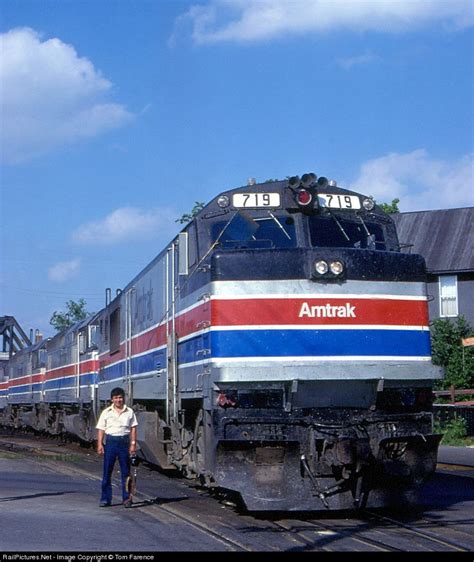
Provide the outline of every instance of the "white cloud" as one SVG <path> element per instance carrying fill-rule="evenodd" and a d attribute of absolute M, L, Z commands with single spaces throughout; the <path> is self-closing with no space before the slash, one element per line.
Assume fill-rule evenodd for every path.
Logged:
<path fill-rule="evenodd" d="M 425 149 L 420 149 L 404 154 L 393 153 L 368 161 L 361 166 L 359 177 L 348 188 L 376 197 L 378 201 L 390 203 L 394 198 L 400 198 L 399 208 L 403 211 L 436 209 L 461 207 L 474 205 L 474 153 L 466 155 L 457 160 L 451 161 L 437 160 L 431 157 Z"/>
<path fill-rule="evenodd" d="M 81 244 L 96 244 L 107 245 L 125 241 L 134 241 L 151 237 L 155 238 L 164 235 L 170 236 L 178 230 L 175 223 L 176 213 L 169 209 L 153 209 L 147 210 L 131 207 L 126 207 L 114 210 L 102 220 L 92 221 L 82 225 L 74 231 L 72 237 L 75 242 Z"/>
<path fill-rule="evenodd" d="M 132 116 L 122 105 L 106 102 L 104 97 L 112 91 L 112 84 L 99 73 L 88 59 L 79 57 L 73 46 L 65 44 L 58 38 L 43 41 L 37 32 L 29 28 L 16 28 L 0 35 L 0 46 L 2 55 L 0 61 L 0 107 L 2 124 L 0 140 L 3 160 L 7 163 L 16 163 L 24 161 L 62 145 L 88 138 L 121 126 L 130 121 Z"/>
<path fill-rule="evenodd" d="M 48 271 L 48 277 L 50 281 L 61 283 L 70 279 L 74 277 L 79 273 L 81 265 L 81 258 L 76 258 L 71 260 L 58 263 L 52 267 Z"/>
<path fill-rule="evenodd" d="M 210 0 L 207 5 L 195 5 L 177 20 L 177 26 L 173 40 L 178 36 L 184 25 L 191 23 L 193 40 L 197 43 L 215 43 L 225 41 L 256 41 L 281 37 L 289 34 L 316 33 L 340 30 L 358 31 L 399 32 L 413 30 L 428 24 L 439 22 L 451 29 L 461 29 L 472 25 L 474 18 L 472 0 L 423 0 L 412 1 L 387 0 Z"/>
<path fill-rule="evenodd" d="M 349 70 L 355 66 L 361 66 L 369 64 L 381 60 L 378 56 L 369 53 L 361 55 L 352 57 L 342 58 L 337 59 L 337 64 L 346 70 Z"/>

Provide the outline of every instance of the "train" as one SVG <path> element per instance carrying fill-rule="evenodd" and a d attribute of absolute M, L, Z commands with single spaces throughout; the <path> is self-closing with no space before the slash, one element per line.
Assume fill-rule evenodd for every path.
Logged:
<path fill-rule="evenodd" d="M 172 241 L 116 295 L 107 290 L 103 309 L 61 332 L 14 353 L 0 370 L 0 423 L 6 427 L 25 428 L 54 435 L 72 434 L 87 443 L 96 440 L 95 423 L 113 388 L 121 385 L 137 415 L 139 457 L 165 471 L 176 470 L 206 487 L 232 491 L 250 511 L 323 511 L 416 505 L 423 483 L 435 472 L 440 435 L 433 432 L 432 387 L 443 374 L 431 359 L 425 261 L 422 256 L 406 251 L 398 239 L 393 219 L 370 196 L 340 187 L 336 181 L 307 173 L 282 180 L 254 183 L 221 192 L 193 216 Z"/>

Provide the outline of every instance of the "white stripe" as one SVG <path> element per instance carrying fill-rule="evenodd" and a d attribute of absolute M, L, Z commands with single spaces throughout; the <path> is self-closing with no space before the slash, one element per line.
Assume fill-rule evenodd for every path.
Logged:
<path fill-rule="evenodd" d="M 253 298 L 251 294 L 262 295 L 282 295 L 300 296 L 307 299 L 311 294 L 316 299 L 319 290 L 323 296 L 324 286 L 306 279 L 296 279 L 294 280 L 267 280 L 237 281 L 213 281 L 209 292 L 218 297 L 222 294 L 222 298 Z M 395 282 L 353 281 L 349 280 L 342 285 L 332 287 L 335 297 L 344 298 L 347 291 L 355 291 L 355 295 L 364 294 L 375 296 L 382 293 L 403 298 L 407 295 L 413 295 L 422 297 L 426 299 L 426 285 L 421 282 Z"/>
<path fill-rule="evenodd" d="M 123 359 L 122 361 L 119 361 L 119 363 L 126 360 L 127 359 L 132 359 L 144 356 L 161 349 L 166 349 L 166 344 L 164 344 L 159 346 L 142 352 L 138 354 L 133 355 Z"/>
<path fill-rule="evenodd" d="M 394 361 L 399 362 L 408 361 L 412 362 L 419 361 L 427 362 L 431 361 L 431 356 L 343 356 L 293 356 L 271 357 L 257 356 L 259 357 L 228 357 L 210 358 L 209 362 L 219 366 L 220 363 L 224 364 L 231 363 L 262 362 L 317 362 L 354 361 L 358 362 L 377 361 Z"/>
<path fill-rule="evenodd" d="M 428 301 L 426 296 L 382 294 L 357 294 L 315 293 L 288 294 L 276 293 L 262 293 L 263 294 L 228 295 L 212 295 L 210 300 L 256 300 L 263 299 L 286 300 L 294 300 L 298 299 L 311 300 L 333 299 L 344 300 L 354 299 L 377 300 L 393 300 L 402 301 L 406 300 L 413 301 Z"/>
<path fill-rule="evenodd" d="M 246 330 L 330 330 L 393 330 L 420 331 L 429 331 L 429 326 L 410 326 L 388 325 L 358 325 L 346 324 L 342 325 L 338 324 L 310 325 L 288 325 L 252 325 L 218 326 L 211 327 L 210 330 L 214 332 L 219 331 Z"/>
<path fill-rule="evenodd" d="M 194 367 L 206 364 L 206 365 L 210 363 L 211 359 L 210 357 L 208 358 L 196 361 L 180 364 L 178 366 L 179 369 Z"/>
<path fill-rule="evenodd" d="M 181 338 L 178 338 L 178 343 L 182 343 L 199 336 L 209 332 L 212 328 L 209 327 L 193 332 Z"/>

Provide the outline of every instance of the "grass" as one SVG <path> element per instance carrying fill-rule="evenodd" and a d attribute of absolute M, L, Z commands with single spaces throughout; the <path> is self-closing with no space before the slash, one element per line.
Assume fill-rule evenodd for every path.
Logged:
<path fill-rule="evenodd" d="M 451 419 L 442 421 L 440 420 L 435 420 L 434 429 L 435 433 L 443 433 L 443 437 L 441 443 L 442 445 L 461 446 L 467 446 L 474 445 L 474 437 L 467 435 L 467 421 L 461 417 L 456 416 Z"/>

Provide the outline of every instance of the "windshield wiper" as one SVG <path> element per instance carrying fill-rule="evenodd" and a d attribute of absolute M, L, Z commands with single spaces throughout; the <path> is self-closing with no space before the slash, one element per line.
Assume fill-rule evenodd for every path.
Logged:
<path fill-rule="evenodd" d="M 339 221 L 336 217 L 328 207 L 326 207 L 327 210 L 332 218 L 336 223 L 341 232 L 348 242 L 352 242 L 350 238 Z"/>
<path fill-rule="evenodd" d="M 268 213 L 277 224 L 279 227 L 284 233 L 289 240 L 291 240 L 291 237 L 280 222 L 274 214 L 270 211 L 268 211 Z"/>
<path fill-rule="evenodd" d="M 376 249 L 376 246 L 375 235 L 371 234 L 367 226 L 362 217 L 359 214 L 359 218 L 362 224 L 367 235 L 367 249 Z"/>

